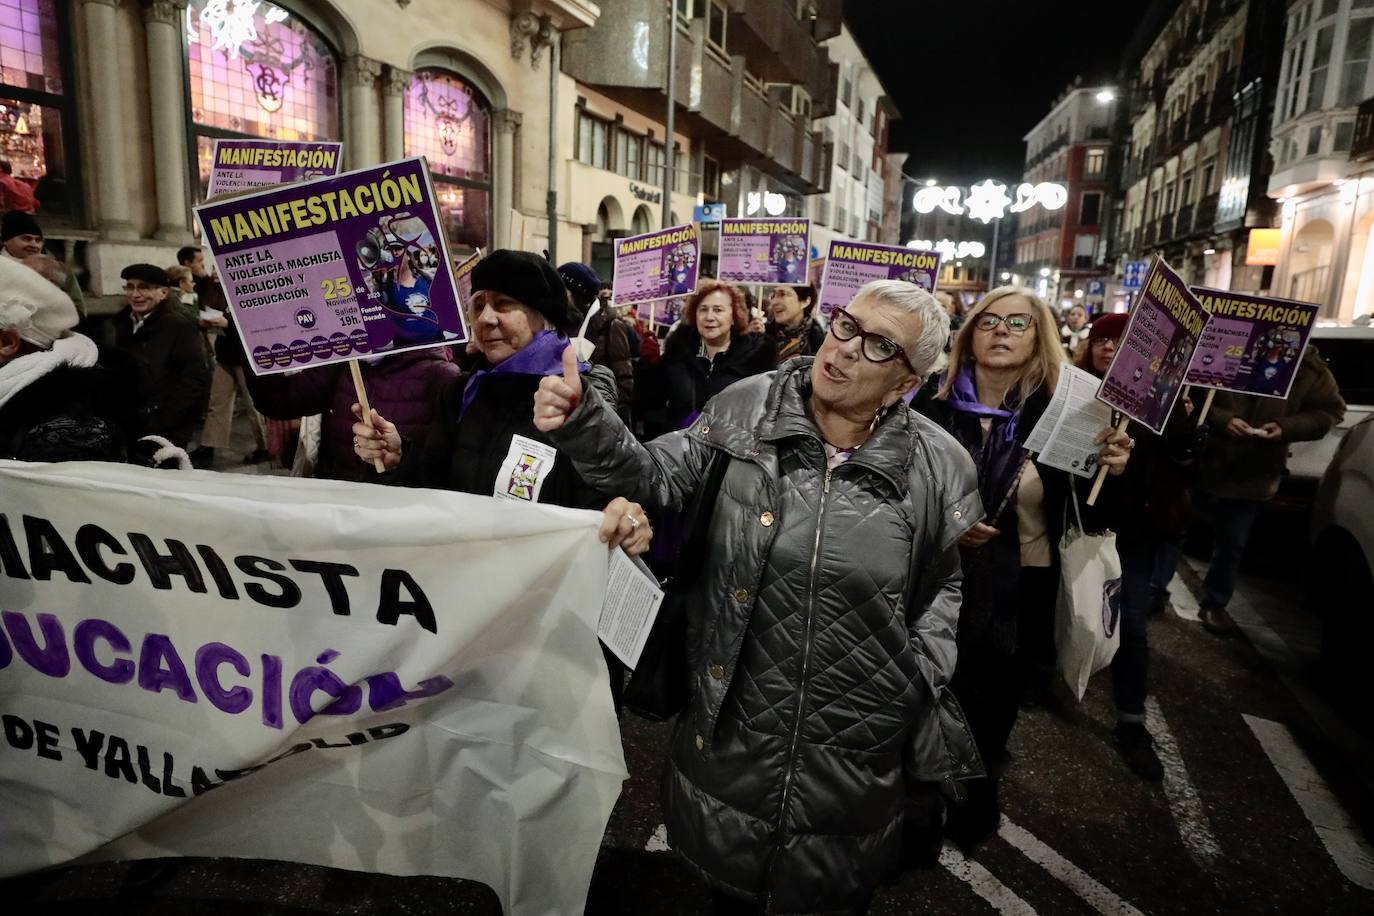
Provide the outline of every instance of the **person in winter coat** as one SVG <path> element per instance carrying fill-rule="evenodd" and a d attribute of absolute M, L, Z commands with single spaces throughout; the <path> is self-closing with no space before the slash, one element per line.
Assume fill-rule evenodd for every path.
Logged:
<path fill-rule="evenodd" d="M 749 320 L 743 297 L 735 287 L 718 281 L 706 281 L 688 298 L 680 322 L 665 340 L 661 363 L 666 399 L 666 410 L 659 409 L 661 433 L 687 426 L 710 399 L 742 379 L 771 370 L 776 364 L 776 348 L 764 334 L 748 332 Z"/>
<path fill-rule="evenodd" d="M 837 310 L 817 357 L 790 360 L 774 372 L 741 381 L 709 400 L 693 426 L 642 445 L 623 426 L 603 396 L 571 374 L 545 379 L 535 400 L 535 421 L 590 483 L 661 509 L 678 509 L 696 498 L 712 500 L 708 547 L 688 599 L 687 658 L 691 681 L 688 705 L 678 718 L 662 783 L 662 801 L 670 845 L 713 888 L 718 912 L 861 913 L 899 857 L 907 781 L 976 777 L 980 764 L 947 686 L 954 660 L 961 578 L 956 541 L 981 515 L 973 464 L 945 432 L 902 406 L 902 395 L 919 384 L 947 336 L 947 318 L 929 293 L 901 281 L 874 281 L 860 290 L 847 310 Z M 725 463 L 719 491 L 702 493 L 718 462 Z"/>
<path fill-rule="evenodd" d="M 1035 462 L 1023 445 L 1050 402 L 1064 357 L 1052 311 L 1030 291 L 1004 286 L 990 291 L 971 311 L 952 344 L 946 374 L 924 388 L 911 405 L 953 436 L 976 464 L 982 503 L 988 513 L 959 539 L 966 585 L 958 635 L 959 655 L 952 686 L 966 713 L 990 778 L 970 783 L 963 803 L 949 808 L 946 835 L 968 849 L 995 833 L 1000 819 L 998 796 L 999 775 L 1006 762 L 1006 744 L 1023 698 L 1048 690 L 1054 667 L 1053 616 L 1059 581 L 1058 549 L 1071 487 L 1079 487 L 1077 496 L 1085 527 L 1092 533 L 1107 527 L 1102 514 L 1085 504 L 1092 481 Z M 1123 473 L 1133 442 L 1108 427 L 1098 438 L 1104 444 L 1098 459 L 1115 475 Z"/>
<path fill-rule="evenodd" d="M 1089 321 L 1087 311 L 1082 305 L 1073 305 L 1066 314 L 1064 324 L 1060 327 L 1060 332 L 1066 357 L 1070 360 L 1076 360 L 1092 333 L 1092 325 Z"/>
<path fill-rule="evenodd" d="M 1222 638 L 1236 633 L 1237 626 L 1227 611 L 1250 530 L 1263 504 L 1274 496 L 1286 468 L 1288 443 L 1321 439 L 1344 418 L 1345 406 L 1334 377 L 1314 346 L 1309 344 L 1297 369 L 1287 400 L 1219 391 L 1207 418 L 1214 435 L 1199 470 L 1198 489 L 1203 496 L 1201 510 L 1211 519 L 1214 537 L 1213 553 L 1204 583 L 1199 619 L 1208 631 Z"/>
<path fill-rule="evenodd" d="M 342 363 L 307 370 L 291 375 L 245 376 L 253 405 L 269 419 L 288 420 L 321 413 L 322 429 L 314 477 L 360 482 L 379 482 L 375 470 L 358 461 L 353 449 L 352 428 L 355 419 L 351 407 L 358 400 L 350 370 Z M 361 371 L 370 406 L 396 424 L 401 435 L 412 441 L 417 449 L 422 448 L 437 415 L 439 398 L 460 373 L 446 346 L 359 359 Z"/>
<path fill-rule="evenodd" d="M 6 213 L 0 219 L 0 258 L 21 261 L 44 253 L 44 234 L 38 222 L 30 213 L 15 210 Z M 64 266 L 59 285 L 72 301 L 82 319 L 86 317 L 84 298 L 76 274 Z"/>
<path fill-rule="evenodd" d="M 438 488 L 496 498 L 585 509 L 603 509 L 602 537 L 612 546 L 620 545 L 632 556 L 646 551 L 653 533 L 641 507 L 589 484 L 532 420 L 534 394 L 545 375 L 562 373 L 570 314 L 567 292 L 557 272 L 546 260 L 534 254 L 501 249 L 489 253 L 471 272 L 471 327 L 480 356 L 476 370 L 448 383 L 440 394 L 436 414 L 423 444 L 408 438 L 398 426 L 374 407 L 370 423 L 362 422 L 360 406 L 353 404 L 353 413 L 361 419 L 352 426 L 355 454 L 368 466 L 379 460 L 391 471 L 385 482 L 403 486 Z M 588 380 L 614 404 L 616 396 L 614 378 L 605 367 L 591 366 L 586 369 Z M 612 699 L 619 705 L 623 666 L 603 647 L 611 679 Z"/>
<path fill-rule="evenodd" d="M 32 461 L 92 460 L 126 461 L 134 445 L 136 420 L 128 392 L 136 383 L 137 367 L 113 353 L 101 352 L 92 340 L 73 331 L 79 319 L 76 308 L 62 290 L 16 260 L 0 259 L 0 457 Z"/>
<path fill-rule="evenodd" d="M 143 432 L 164 436 L 178 447 L 184 448 L 202 420 L 208 401 L 211 372 L 202 335 L 196 323 L 171 309 L 167 301 L 169 279 L 162 268 L 149 264 L 133 264 L 121 271 L 127 307 L 114 319 L 116 347 L 133 357 L 142 368 L 143 382 L 141 390 L 133 393 L 141 407 Z"/>
<path fill-rule="evenodd" d="M 627 416 L 633 400 L 635 377 L 632 352 L 626 328 L 607 303 L 600 302 L 598 295 L 602 285 L 600 278 L 590 266 L 576 262 L 567 262 L 557 269 L 572 298 L 572 306 L 585 315 L 593 303 L 598 303 L 598 310 L 587 325 L 586 338 L 595 347 L 590 359 L 592 365 L 605 366 L 613 372 L 616 380 L 618 404 L 623 416 Z"/>
<path fill-rule="evenodd" d="M 1137 443 L 1124 474 L 1104 490 L 1099 500 L 1117 535 L 1116 545 L 1122 568 L 1121 591 L 1120 644 L 1111 664 L 1113 692 L 1117 713 L 1116 741 L 1125 762 L 1139 777 L 1156 782 L 1163 778 L 1163 768 L 1146 725 L 1145 704 L 1148 693 L 1148 617 L 1166 601 L 1189 513 L 1192 476 L 1203 437 L 1191 419 L 1192 402 L 1180 396 L 1161 437 L 1133 422 L 1126 432 Z M 1101 379 L 1109 368 L 1129 319 L 1126 314 L 1108 314 L 1095 321 L 1087 347 L 1080 352 L 1077 366 Z"/>
<path fill-rule="evenodd" d="M 769 302 L 770 316 L 766 331 L 776 347 L 779 362 L 799 356 L 814 356 L 825 339 L 825 330 L 815 318 L 816 290 L 811 285 L 799 286 L 777 286 L 772 289 Z"/>

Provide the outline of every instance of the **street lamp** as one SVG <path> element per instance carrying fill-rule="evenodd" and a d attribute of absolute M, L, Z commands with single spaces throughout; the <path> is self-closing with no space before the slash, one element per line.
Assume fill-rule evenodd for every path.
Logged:
<path fill-rule="evenodd" d="M 1117 98 L 1114 90 L 1110 88 L 1104 88 L 1096 93 L 1095 98 L 1098 103 L 1104 105 L 1112 103 Z"/>
<path fill-rule="evenodd" d="M 1043 278 L 1047 278 L 1050 276 L 1051 272 L 1050 268 L 1046 267 L 1042 267 L 1039 272 L 1040 276 Z"/>
<path fill-rule="evenodd" d="M 1011 278 L 1011 274 L 1008 272 L 1002 272 L 1000 276 L 1002 281 L 1009 281 Z"/>

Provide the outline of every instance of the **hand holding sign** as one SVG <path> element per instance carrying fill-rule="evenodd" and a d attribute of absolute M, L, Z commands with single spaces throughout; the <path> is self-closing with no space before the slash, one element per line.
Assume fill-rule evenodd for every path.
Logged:
<path fill-rule="evenodd" d="M 371 424 L 362 419 L 362 406 L 356 403 L 352 407 L 352 413 L 360 420 L 352 426 L 354 449 L 360 459 L 381 469 L 391 470 L 400 464 L 402 447 L 400 434 L 395 425 L 386 420 L 375 410 L 370 411 Z"/>
<path fill-rule="evenodd" d="M 1101 432 L 1095 440 L 1104 445 L 1099 454 L 1099 465 L 1107 470 L 1108 475 L 1118 476 L 1124 472 L 1134 445 L 1134 440 L 1123 431 L 1109 427 Z"/>
<path fill-rule="evenodd" d="M 538 430 L 545 433 L 552 432 L 562 427 L 581 399 L 582 383 L 578 370 L 577 355 L 571 343 L 563 352 L 563 374 L 561 378 L 557 376 L 547 376 L 542 379 L 534 399 L 533 421 Z"/>

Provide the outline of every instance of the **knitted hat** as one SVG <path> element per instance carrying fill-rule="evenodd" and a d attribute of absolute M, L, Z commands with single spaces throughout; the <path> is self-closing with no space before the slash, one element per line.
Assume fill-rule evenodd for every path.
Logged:
<path fill-rule="evenodd" d="M 580 262 L 568 262 L 558 267 L 558 274 L 572 294 L 576 303 L 585 306 L 596 298 L 602 285 L 601 279 L 593 268 Z"/>
<path fill-rule="evenodd" d="M 566 288 L 558 273 L 546 258 L 532 253 L 505 249 L 498 249 L 483 257 L 471 272 L 473 294 L 483 291 L 500 292 L 539 312 L 559 331 L 566 331 L 570 319 Z"/>
<path fill-rule="evenodd" d="M 1110 313 L 1100 317 L 1093 322 L 1090 333 L 1090 339 L 1109 338 L 1113 340 L 1119 340 L 1125 329 L 1129 320 L 1129 315 L 1124 313 Z"/>
<path fill-rule="evenodd" d="M 155 265 L 143 263 L 129 265 L 122 270 L 120 276 L 124 280 L 138 280 L 156 286 L 170 286 L 171 282 L 165 270 Z"/>
<path fill-rule="evenodd" d="M 8 241 L 18 236 L 25 235 L 34 235 L 42 237 L 43 233 L 38 223 L 31 214 L 16 210 L 6 212 L 0 222 L 0 241 Z"/>
<path fill-rule="evenodd" d="M 51 282 L 19 261 L 0 257 L 0 329 L 18 331 L 22 340 L 48 350 L 56 339 L 66 336 L 78 323 L 79 315 L 71 299 Z"/>

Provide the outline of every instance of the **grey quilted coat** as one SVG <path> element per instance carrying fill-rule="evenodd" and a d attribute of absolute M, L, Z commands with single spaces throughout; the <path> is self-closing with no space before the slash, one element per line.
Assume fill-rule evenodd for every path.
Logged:
<path fill-rule="evenodd" d="M 641 446 L 601 397 L 590 391 L 553 440 L 591 486 L 657 507 L 680 507 L 690 500 L 715 458 L 730 461 L 711 518 L 707 557 L 688 601 L 688 660 L 693 681 L 689 708 L 679 717 L 661 790 L 670 843 L 708 883 L 736 896 L 760 898 L 771 913 L 846 913 L 866 900 L 898 858 L 906 780 L 960 779 L 981 775 L 981 763 L 947 684 L 954 668 L 961 576 L 956 538 L 983 515 L 969 454 L 934 424 L 903 408 L 889 413 L 861 449 L 831 472 L 807 407 L 812 359 L 803 357 L 771 373 L 739 382 L 711 400 L 693 426 Z"/>

